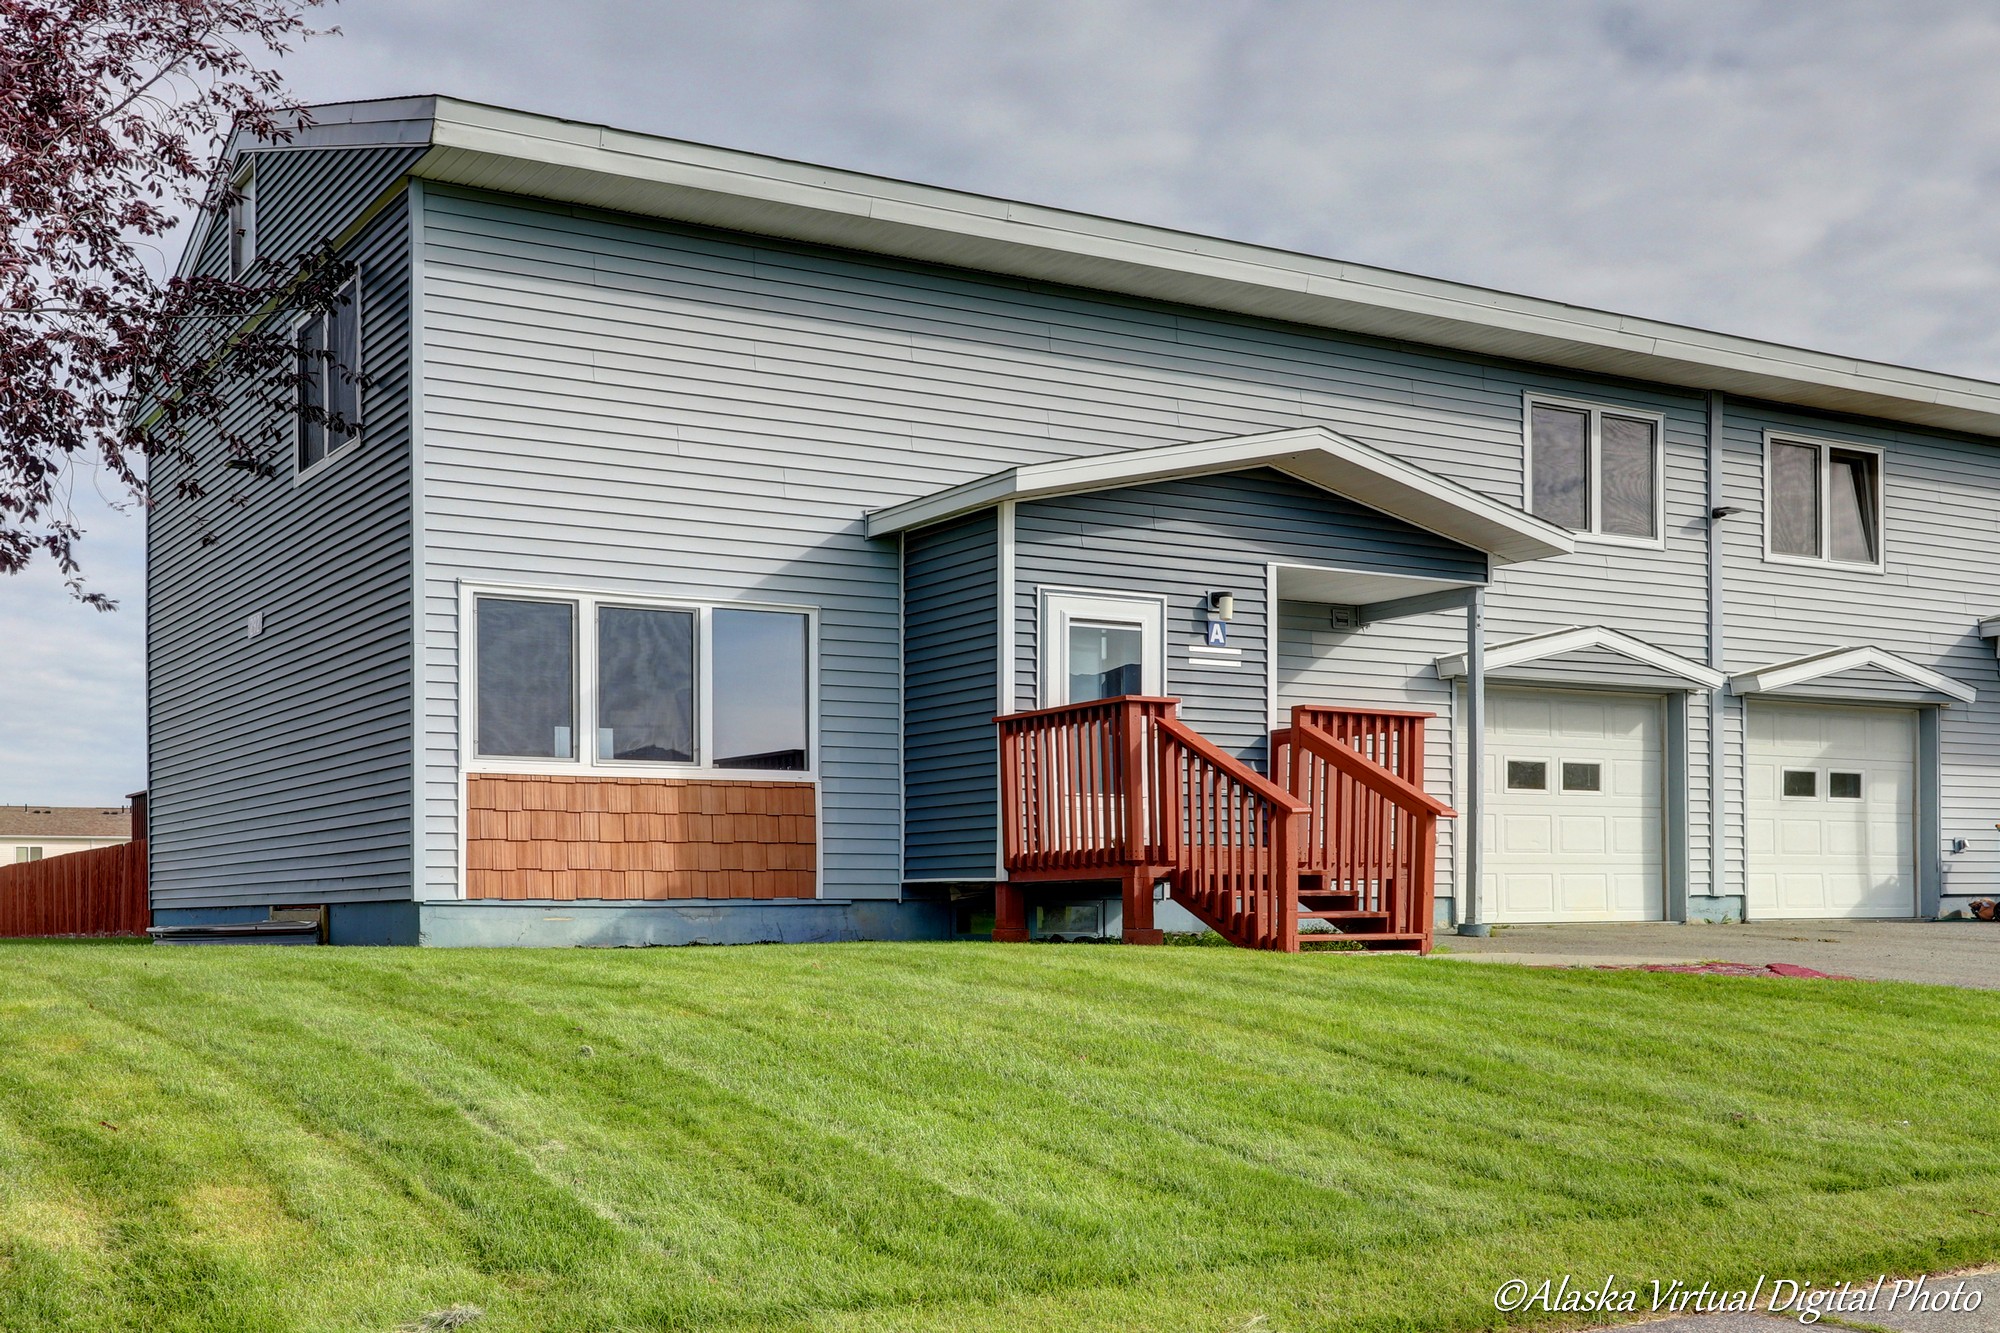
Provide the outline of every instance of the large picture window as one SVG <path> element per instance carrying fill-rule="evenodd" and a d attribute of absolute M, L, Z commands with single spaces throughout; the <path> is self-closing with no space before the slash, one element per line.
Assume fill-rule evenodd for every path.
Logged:
<path fill-rule="evenodd" d="M 592 766 L 665 765 L 688 768 L 805 772 L 812 770 L 812 616 L 803 610 L 647 604 L 622 599 L 493 592 L 474 595 L 476 757 L 496 761 L 560 761 Z M 580 732 L 573 723 L 578 717 L 590 720 Z"/>
<path fill-rule="evenodd" d="M 1826 442 L 1772 436 L 1767 440 L 1765 524 L 1767 555 L 1774 560 L 1838 564 L 1880 568 L 1882 560 L 1882 455 L 1875 450 Z"/>
<path fill-rule="evenodd" d="M 1660 545 L 1663 531 L 1661 419 L 1655 415 L 1531 397 L 1526 403 L 1528 495 L 1531 512 L 1560 526 L 1601 540 L 1644 545 Z"/>

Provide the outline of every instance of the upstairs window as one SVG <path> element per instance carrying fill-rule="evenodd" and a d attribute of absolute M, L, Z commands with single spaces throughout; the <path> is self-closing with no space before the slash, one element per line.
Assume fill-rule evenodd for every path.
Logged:
<path fill-rule="evenodd" d="M 1774 560 L 1880 568 L 1882 561 L 1882 455 L 1874 449 L 1774 436 L 1767 439 L 1765 517 L 1767 555 Z"/>
<path fill-rule="evenodd" d="M 301 475 L 358 439 L 361 427 L 362 349 L 360 335 L 359 277 L 347 281 L 333 309 L 304 318 L 294 329 L 298 376 L 297 470 Z"/>
<path fill-rule="evenodd" d="M 474 597 L 475 690 L 472 717 L 475 753 L 484 760 L 574 763 L 614 771 L 635 765 L 804 773 L 811 770 L 811 617 L 806 612 L 732 607 L 652 605 L 608 598 L 493 593 Z"/>
<path fill-rule="evenodd" d="M 229 205 L 227 212 L 227 246 L 229 275 L 233 280 L 243 278 L 255 263 L 255 174 L 253 161 L 246 161 L 231 182 L 235 197 Z"/>
<path fill-rule="evenodd" d="M 1527 402 L 1528 490 L 1531 512 L 1558 525 L 1601 541 L 1658 546 L 1663 534 L 1661 419 L 1655 415 L 1531 397 Z"/>

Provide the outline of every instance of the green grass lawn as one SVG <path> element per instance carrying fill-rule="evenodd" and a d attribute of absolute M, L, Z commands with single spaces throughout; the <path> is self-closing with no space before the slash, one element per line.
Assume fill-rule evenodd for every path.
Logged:
<path fill-rule="evenodd" d="M 2000 1258 L 2000 994 L 1888 985 L 1545 970 L 1385 957 L 1261 955 L 1231 950 L 880 944 L 631 951 L 365 951 L 53 943 L 0 945 L 0 1328 L 11 1330 L 392 1330 L 455 1304 L 482 1309 L 470 1332 L 684 1328 L 951 1330 L 1474 1328 L 1494 1325 L 1490 1292 L 1507 1275 L 1746 1280 L 1761 1272 L 1826 1279 Z"/>

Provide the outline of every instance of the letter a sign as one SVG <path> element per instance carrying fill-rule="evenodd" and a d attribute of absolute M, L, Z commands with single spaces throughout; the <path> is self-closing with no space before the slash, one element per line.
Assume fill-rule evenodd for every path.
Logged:
<path fill-rule="evenodd" d="M 1228 643 L 1228 624 L 1220 620 L 1211 620 L 1207 622 L 1206 645 L 1210 647 L 1226 647 Z"/>

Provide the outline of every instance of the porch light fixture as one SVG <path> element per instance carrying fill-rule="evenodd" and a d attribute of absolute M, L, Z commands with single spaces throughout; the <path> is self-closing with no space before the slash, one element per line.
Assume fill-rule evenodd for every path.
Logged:
<path fill-rule="evenodd" d="M 1710 516 L 1712 521 L 1719 520 L 1747 512 L 1745 508 L 1738 506 L 1721 506 L 1712 508 Z"/>
<path fill-rule="evenodd" d="M 1234 608 L 1234 592 L 1217 590 L 1209 592 L 1207 600 L 1209 619 L 1227 622 L 1232 620 Z"/>

